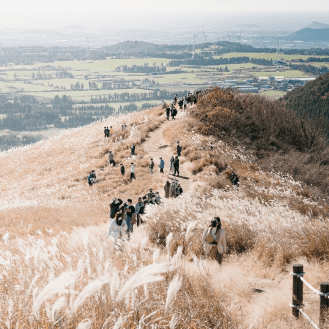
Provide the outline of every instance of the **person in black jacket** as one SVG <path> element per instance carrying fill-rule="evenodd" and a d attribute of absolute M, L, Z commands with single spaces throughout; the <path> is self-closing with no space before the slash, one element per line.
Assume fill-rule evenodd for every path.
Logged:
<path fill-rule="evenodd" d="M 116 214 L 120 211 L 120 207 L 123 202 L 121 199 L 114 198 L 110 204 L 110 218 L 113 219 L 114 219 Z"/>
<path fill-rule="evenodd" d="M 179 160 L 178 156 L 175 157 L 174 166 L 174 173 L 173 175 L 175 176 L 177 172 L 177 176 L 179 176 Z"/>
<path fill-rule="evenodd" d="M 170 114 L 171 110 L 170 107 L 167 107 L 166 110 L 166 114 L 168 122 L 170 118 Z"/>
<path fill-rule="evenodd" d="M 180 156 L 181 156 L 182 147 L 180 145 L 178 140 L 177 145 L 177 155 Z"/>
<path fill-rule="evenodd" d="M 125 173 L 125 167 L 121 162 L 120 167 L 120 171 L 123 176 Z"/>

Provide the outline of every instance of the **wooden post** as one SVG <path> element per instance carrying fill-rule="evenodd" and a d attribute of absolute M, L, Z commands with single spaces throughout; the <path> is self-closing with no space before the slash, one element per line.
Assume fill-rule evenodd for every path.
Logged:
<path fill-rule="evenodd" d="M 303 302 L 303 283 L 298 276 L 293 276 L 293 290 L 292 301 L 292 305 L 297 306 L 302 306 Z M 293 273 L 298 274 L 303 273 L 303 265 L 299 264 L 294 264 L 293 267 Z M 292 309 L 292 313 L 295 317 L 299 318 L 299 312 L 298 308 L 294 307 Z"/>
<path fill-rule="evenodd" d="M 320 318 L 319 320 L 320 328 L 324 328 L 325 326 L 325 324 L 328 318 L 329 304 L 329 299 L 324 296 L 320 296 Z M 321 282 L 320 285 L 320 292 L 327 293 L 329 293 L 329 282 Z"/>

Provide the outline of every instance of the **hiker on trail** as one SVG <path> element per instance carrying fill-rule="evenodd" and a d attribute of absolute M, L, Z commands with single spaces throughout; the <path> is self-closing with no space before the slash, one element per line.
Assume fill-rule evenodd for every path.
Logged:
<path fill-rule="evenodd" d="M 121 162 L 120 167 L 120 171 L 123 176 L 125 173 L 125 167 Z"/>
<path fill-rule="evenodd" d="M 175 159 L 173 155 L 170 160 L 170 165 L 169 174 L 173 174 L 174 172 L 174 161 Z"/>
<path fill-rule="evenodd" d="M 127 230 L 128 238 L 130 238 L 130 233 L 134 232 L 133 231 L 133 224 L 132 220 L 133 216 L 135 213 L 135 208 L 132 204 L 132 199 L 128 199 L 127 201 L 128 205 L 126 208 L 126 218 Z"/>
<path fill-rule="evenodd" d="M 181 195 L 183 192 L 183 190 L 180 184 L 178 184 L 176 188 L 176 195 L 177 197 Z"/>
<path fill-rule="evenodd" d="M 202 241 L 207 258 L 216 260 L 221 266 L 222 263 L 223 253 L 226 253 L 226 242 L 225 231 L 221 227 L 221 222 L 219 217 L 214 217 L 211 221 L 210 227 L 206 228 L 203 234 Z"/>
<path fill-rule="evenodd" d="M 149 202 L 151 198 L 154 193 L 153 194 L 153 189 L 149 189 L 149 191 L 146 196 L 149 200 L 148 200 Z"/>
<path fill-rule="evenodd" d="M 114 131 L 113 130 L 112 126 L 110 126 L 109 133 L 112 135 Z"/>
<path fill-rule="evenodd" d="M 187 107 L 187 101 L 185 98 L 183 102 L 184 108 L 185 111 Z"/>
<path fill-rule="evenodd" d="M 116 165 L 114 160 L 114 156 L 112 152 L 113 151 L 109 151 L 109 160 L 108 161 L 110 165 L 112 164 L 114 168 L 115 166 Z"/>
<path fill-rule="evenodd" d="M 234 188 L 235 187 L 238 191 L 239 185 L 239 176 L 232 171 L 232 172 L 229 178 Z"/>
<path fill-rule="evenodd" d="M 153 174 L 154 165 L 153 158 L 151 158 L 151 161 L 149 166 L 151 174 Z"/>
<path fill-rule="evenodd" d="M 131 163 L 131 169 L 130 178 L 131 182 L 133 178 L 134 179 L 136 180 L 135 173 L 135 164 L 133 163 Z"/>
<path fill-rule="evenodd" d="M 160 173 L 164 173 L 165 162 L 164 161 L 161 156 L 160 159 L 160 164 L 159 162 Z"/>
<path fill-rule="evenodd" d="M 182 111 L 183 103 L 183 99 L 180 99 L 178 103 L 180 111 L 181 109 Z"/>
<path fill-rule="evenodd" d="M 93 171 L 89 174 L 87 179 L 88 181 L 89 186 L 92 186 L 96 181 L 96 175 L 95 170 L 91 170 Z"/>
<path fill-rule="evenodd" d="M 121 135 L 119 139 L 120 145 L 121 150 L 122 148 L 122 141 L 123 139 Z"/>
<path fill-rule="evenodd" d="M 175 94 L 174 101 L 175 106 L 177 103 L 177 94 Z"/>
<path fill-rule="evenodd" d="M 172 107 L 171 112 L 172 120 L 175 120 L 175 116 L 177 115 L 177 111 L 175 107 Z"/>
<path fill-rule="evenodd" d="M 134 156 L 135 155 L 135 151 L 136 147 L 135 148 L 134 142 L 130 148 L 131 150 L 131 156 Z"/>
<path fill-rule="evenodd" d="M 138 203 L 136 203 L 135 208 L 135 212 L 137 216 L 137 226 L 139 226 L 140 222 L 140 215 L 141 215 L 140 211 L 142 211 L 143 213 L 144 204 L 141 197 L 138 198 Z"/>
<path fill-rule="evenodd" d="M 171 185 L 169 181 L 167 181 L 164 186 L 165 196 L 165 198 L 170 198 L 171 196 Z"/>
<path fill-rule="evenodd" d="M 155 199 L 157 204 L 160 204 L 161 202 L 161 198 L 159 192 L 155 192 Z"/>
<path fill-rule="evenodd" d="M 157 205 L 158 204 L 156 200 L 156 195 L 154 194 L 153 193 L 151 202 L 153 205 Z"/>
<path fill-rule="evenodd" d="M 126 229 L 126 225 L 121 213 L 117 213 L 117 214 L 113 220 L 111 222 L 107 233 L 107 237 L 108 236 L 112 238 L 116 240 L 115 241 L 114 247 L 118 246 L 117 243 L 119 239 L 120 241 L 123 237 L 125 233 Z"/>
<path fill-rule="evenodd" d="M 108 128 L 104 127 L 104 136 L 106 139 L 107 135 L 107 129 Z"/>
<path fill-rule="evenodd" d="M 178 140 L 177 144 L 177 148 L 176 146 L 177 151 L 177 155 L 180 156 L 181 156 L 182 147 L 180 145 Z"/>
<path fill-rule="evenodd" d="M 167 107 L 166 110 L 166 114 L 168 122 L 169 121 L 170 115 L 171 110 L 170 107 Z"/>
<path fill-rule="evenodd" d="M 178 183 L 177 180 L 173 180 L 171 184 L 171 196 L 172 198 L 176 198 L 177 197 L 176 192 L 177 187 Z"/>
<path fill-rule="evenodd" d="M 111 219 L 115 218 L 115 215 L 120 211 L 120 207 L 123 202 L 121 199 L 114 198 L 110 204 L 109 203 L 110 207 L 110 217 Z"/>
<path fill-rule="evenodd" d="M 173 175 L 175 176 L 177 172 L 177 176 L 179 176 L 179 160 L 178 156 L 175 157 L 174 166 L 174 173 Z"/>

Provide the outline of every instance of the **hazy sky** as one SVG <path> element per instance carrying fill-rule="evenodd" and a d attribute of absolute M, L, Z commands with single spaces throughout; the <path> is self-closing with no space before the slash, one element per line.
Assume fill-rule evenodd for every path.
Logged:
<path fill-rule="evenodd" d="M 156 22 L 159 29 L 167 27 L 168 21 L 174 17 L 178 21 L 180 17 L 210 17 L 228 15 L 239 12 L 240 15 L 246 14 L 251 18 L 251 13 L 275 11 L 285 12 L 300 11 L 317 11 L 324 12 L 329 11 L 329 0 L 323 0 L 136 0 L 31 0 L 1 0 L 0 21 L 0 28 L 26 27 L 41 28 L 46 27 L 51 28 L 77 24 L 92 27 L 112 26 L 116 25 L 120 27 L 128 25 L 135 28 L 146 26 L 148 22 Z"/>

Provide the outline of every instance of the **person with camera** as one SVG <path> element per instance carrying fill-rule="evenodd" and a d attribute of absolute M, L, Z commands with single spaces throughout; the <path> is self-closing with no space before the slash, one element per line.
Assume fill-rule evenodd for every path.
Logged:
<path fill-rule="evenodd" d="M 212 259 L 217 261 L 220 266 L 222 264 L 223 254 L 227 251 L 226 242 L 225 231 L 221 227 L 221 221 L 219 217 L 214 217 L 211 221 L 211 225 L 205 229 L 203 234 L 202 241 L 205 253 L 208 259 Z"/>

